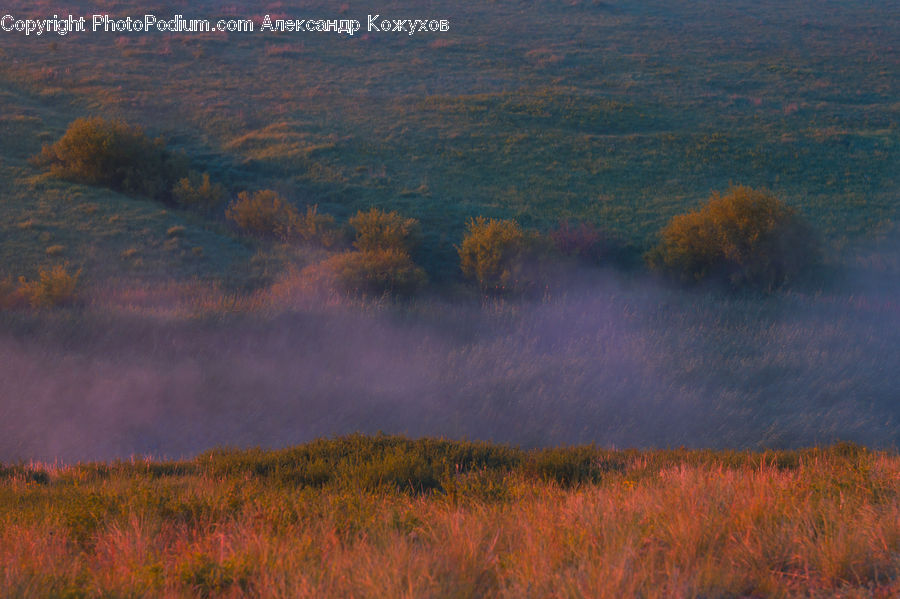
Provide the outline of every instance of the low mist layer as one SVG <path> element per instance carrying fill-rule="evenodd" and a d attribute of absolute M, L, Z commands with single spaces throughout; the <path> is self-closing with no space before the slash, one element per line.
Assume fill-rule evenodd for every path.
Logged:
<path fill-rule="evenodd" d="M 794 447 L 848 440 L 880 447 L 896 447 L 900 438 L 900 370 L 895 352 L 900 345 L 900 313 L 896 255 L 880 253 L 859 258 L 852 274 L 836 290 L 751 297 L 666 288 L 642 278 L 626 280 L 612 273 L 583 275 L 569 291 L 541 301 L 500 303 L 488 306 L 451 304 L 422 299 L 407 307 L 341 304 L 291 310 L 277 315 L 235 315 L 213 319 L 170 318 L 89 307 L 82 312 L 6 318 L 0 337 L 0 461 L 109 459 L 137 454 L 172 457 L 191 455 L 214 446 L 285 446 L 324 436 L 360 431 L 492 440 L 527 446 L 592 443 L 618 447 Z"/>

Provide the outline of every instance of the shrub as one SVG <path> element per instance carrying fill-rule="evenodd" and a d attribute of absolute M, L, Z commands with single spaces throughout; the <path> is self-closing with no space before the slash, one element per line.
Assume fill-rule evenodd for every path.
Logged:
<path fill-rule="evenodd" d="M 349 220 L 349 224 L 355 229 L 356 233 L 355 247 L 362 251 L 393 249 L 403 252 L 411 252 L 418 243 L 419 225 L 416 219 L 402 217 L 396 210 L 388 213 L 374 207 L 366 212 L 360 211 Z"/>
<path fill-rule="evenodd" d="M 318 205 L 308 205 L 304 216 L 298 216 L 293 228 L 293 233 L 306 243 L 317 243 L 329 248 L 336 243 L 338 236 L 334 226 L 334 218 L 330 215 L 318 213 Z"/>
<path fill-rule="evenodd" d="M 69 273 L 65 265 L 56 265 L 51 268 L 40 268 L 38 280 L 28 282 L 23 276 L 19 280 L 19 292 L 28 302 L 33 307 L 50 307 L 72 303 L 76 296 L 75 292 L 81 271 L 79 270 L 73 273 Z"/>
<path fill-rule="evenodd" d="M 226 217 L 231 220 L 240 228 L 248 233 L 262 237 L 274 237 L 285 239 L 290 237 L 299 218 L 296 208 L 276 192 L 271 190 L 262 190 L 253 193 L 241 192 L 236 199 L 228 207 L 226 211 Z"/>
<path fill-rule="evenodd" d="M 550 249 L 545 239 L 535 234 L 523 231 L 517 222 L 512 220 L 487 219 L 482 216 L 469 220 L 466 234 L 458 249 L 461 269 L 465 277 L 476 280 L 484 292 L 499 293 L 519 293 L 531 290 L 545 277 L 543 265 Z"/>
<path fill-rule="evenodd" d="M 224 186 L 212 183 L 208 173 L 199 174 L 193 171 L 190 176 L 180 179 L 174 187 L 172 193 L 174 201 L 182 207 L 207 212 L 214 210 L 225 202 L 228 194 Z"/>
<path fill-rule="evenodd" d="M 412 295 L 426 283 L 427 278 L 424 270 L 416 265 L 407 253 L 393 248 L 360 251 L 350 251 L 337 254 L 317 265 L 305 269 L 303 274 L 317 282 L 352 295 L 374 295 L 393 294 L 405 296 Z"/>
<path fill-rule="evenodd" d="M 257 236 L 278 238 L 285 241 L 298 239 L 307 243 L 317 243 L 327 247 L 334 245 L 338 238 L 334 225 L 334 218 L 330 215 L 318 213 L 318 205 L 308 205 L 305 214 L 301 215 L 294 205 L 290 203 L 276 192 L 271 190 L 263 190 L 250 194 L 242 191 L 226 210 L 226 217 L 234 222 L 244 231 Z"/>
<path fill-rule="evenodd" d="M 818 251 L 811 229 L 792 209 L 767 192 L 737 185 L 724 195 L 714 193 L 706 205 L 696 211 L 674 217 L 661 233 L 661 241 L 646 257 L 652 267 L 671 272 L 685 280 L 696 281 L 708 278 L 724 280 L 736 287 L 749 285 L 766 289 L 776 288 L 793 279 L 816 260 Z"/>
<path fill-rule="evenodd" d="M 81 183 L 106 186 L 118 191 L 163 199 L 167 197 L 174 183 L 185 171 L 181 159 L 167 151 L 163 139 L 149 139 L 140 127 L 131 126 L 119 121 L 109 121 L 97 117 L 75 119 L 62 137 L 55 144 L 45 145 L 36 160 L 37 165 L 47 167 L 54 176 Z"/>

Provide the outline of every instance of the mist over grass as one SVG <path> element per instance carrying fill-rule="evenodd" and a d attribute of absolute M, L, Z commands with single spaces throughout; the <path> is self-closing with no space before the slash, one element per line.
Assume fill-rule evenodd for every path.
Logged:
<path fill-rule="evenodd" d="M 570 274 L 567 285 L 541 299 L 483 305 L 476 301 L 424 298 L 405 304 L 298 301 L 286 309 L 240 313 L 210 312 L 201 317 L 130 306 L 119 296 L 63 312 L 4 315 L 0 340 L 0 389 L 5 415 L 0 422 L 0 461 L 108 459 L 136 454 L 173 457 L 192 455 L 214 446 L 283 447 L 319 437 L 360 431 L 492 440 L 527 446 L 593 443 L 618 447 L 797 447 L 847 440 L 877 447 L 896 447 L 900 438 L 900 375 L 895 348 L 900 347 L 898 251 L 883 246 L 858 252 L 830 290 L 754 296 L 725 294 L 720 290 L 671 288 L 645 276 L 593 271 Z"/>

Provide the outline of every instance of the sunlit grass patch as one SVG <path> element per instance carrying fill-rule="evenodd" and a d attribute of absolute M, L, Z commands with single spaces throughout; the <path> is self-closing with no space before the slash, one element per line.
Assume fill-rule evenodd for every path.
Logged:
<path fill-rule="evenodd" d="M 209 452 L 189 461 L 165 462 L 150 460 L 69 466 L 0 466 L 0 516 L 8 523 L 0 532 L 0 567 L 8 588 L 20 596 L 42 596 L 48 591 L 212 596 L 250 593 L 269 597 L 283 592 L 296 597 L 437 595 L 511 597 L 551 595 L 564 588 L 573 596 L 785 596 L 890 596 L 900 590 L 897 456 L 848 446 L 790 452 L 611 452 L 592 448 L 554 449 L 558 465 L 592 461 L 603 475 L 574 483 L 529 469 L 546 451 L 525 452 L 498 445 L 356 436 L 320 441 L 281 451 Z"/>

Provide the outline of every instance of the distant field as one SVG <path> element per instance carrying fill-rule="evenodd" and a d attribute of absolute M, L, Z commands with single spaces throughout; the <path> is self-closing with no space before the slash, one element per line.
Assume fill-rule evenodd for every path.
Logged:
<path fill-rule="evenodd" d="M 548 227 L 561 218 L 585 219 L 644 249 L 667 220 L 732 182 L 769 188 L 802 211 L 832 242 L 880 231 L 897 216 L 900 104 L 900 8 L 881 2 L 582 2 L 539 3 L 483 2 L 378 5 L 280 2 L 247 9 L 210 2 L 161 5 L 114 2 L 103 6 L 111 15 L 183 14 L 187 17 L 274 16 L 356 18 L 365 22 L 369 10 L 391 17 L 432 16 L 451 20 L 450 33 L 408 36 L 359 32 L 354 38 L 332 34 L 91 34 L 35 37 L 7 34 L 0 37 L 0 92 L 4 231 L 30 252 L 15 224 L 31 218 L 32 200 L 48 182 L 34 183 L 26 158 L 60 135 L 74 117 L 95 114 L 120 117 L 162 135 L 234 190 L 256 187 L 278 188 L 300 204 L 313 202 L 341 218 L 374 204 L 420 218 L 426 235 L 425 265 L 440 276 L 455 276 L 455 251 L 467 216 L 513 216 L 527 226 Z M 177 266 L 175 272 L 220 274 L 249 255 L 199 226 L 188 243 L 203 247 L 207 262 Z M 122 218 L 151 219 L 138 239 L 146 264 L 162 263 L 152 231 L 170 220 L 116 198 L 92 200 L 92 192 L 75 192 L 74 200 L 126 211 Z M 18 16 L 53 15 L 52 4 L 12 1 L 5 10 Z M 80 260 L 104 245 L 61 239 Z M 39 200 L 54 214 L 66 206 L 50 195 Z M 92 14 L 90 3 L 70 3 L 72 13 Z"/>
<path fill-rule="evenodd" d="M 606 451 L 590 447 L 525 452 L 498 445 L 353 436 L 277 451 L 209 451 L 193 460 L 177 462 L 135 460 L 62 466 L 0 466 L 0 597 L 473 597 L 644 597 L 649 598 L 730 597 L 890 598 L 900 593 L 900 461 L 895 453 L 874 453 L 852 445 L 793 452 Z"/>

